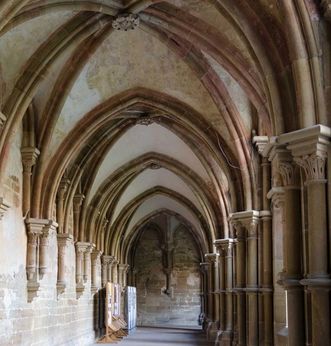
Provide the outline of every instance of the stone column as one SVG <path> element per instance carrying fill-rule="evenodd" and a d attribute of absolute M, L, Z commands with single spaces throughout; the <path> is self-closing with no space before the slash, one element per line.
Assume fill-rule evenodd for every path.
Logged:
<path fill-rule="evenodd" d="M 84 253 L 84 266 L 83 277 L 85 284 L 90 278 L 91 280 L 91 254 L 93 250 L 95 247 L 95 245 L 91 243 L 86 243 L 88 244 Z"/>
<path fill-rule="evenodd" d="M 222 334 L 226 329 L 226 274 L 225 253 L 222 248 L 220 243 L 218 239 L 214 243 L 214 244 L 219 254 L 218 259 L 218 278 L 219 306 L 219 329 L 217 337 L 217 341 L 218 343 L 221 339 Z"/>
<path fill-rule="evenodd" d="M 123 284 L 123 279 L 124 273 L 123 275 L 125 268 L 125 264 L 119 264 L 118 267 L 118 282 L 121 286 L 122 288 L 124 287 Z"/>
<path fill-rule="evenodd" d="M 215 253 L 205 254 L 206 261 L 208 264 L 208 299 L 209 321 L 208 325 L 207 334 L 209 340 L 216 340 L 219 326 L 219 297 L 217 293 L 216 295 L 215 289 L 216 289 L 215 285 L 219 286 L 218 285 L 219 276 L 218 275 L 218 254 Z"/>
<path fill-rule="evenodd" d="M 319 346 L 327 344 L 331 344 L 330 319 L 330 296 L 331 282 L 329 273 L 328 246 L 327 215 L 327 183 L 325 170 L 327 154 L 327 151 L 320 150 L 313 154 L 296 158 L 297 163 L 304 168 L 306 180 L 305 183 L 307 187 L 308 221 L 308 274 L 307 279 L 301 281 L 302 284 L 307 286 L 311 293 L 312 319 L 312 344 Z"/>
<path fill-rule="evenodd" d="M 270 201 L 268 198 L 268 193 L 271 187 L 271 169 L 270 164 L 267 158 L 263 157 L 262 160 L 262 196 L 263 194 L 262 205 L 263 211 L 260 211 L 262 238 L 262 276 L 261 280 L 262 286 L 263 310 L 263 323 L 264 327 L 263 330 L 264 334 L 262 340 L 262 344 L 265 346 L 273 346 L 273 261 L 272 257 L 273 253 L 272 242 L 272 221 L 270 207 Z"/>
<path fill-rule="evenodd" d="M 30 211 L 31 191 L 31 185 L 32 167 L 35 165 L 40 152 L 37 148 L 31 147 L 25 147 L 21 149 L 21 153 L 23 166 L 23 203 L 22 201 L 23 207 L 23 215 L 25 215 Z"/>
<path fill-rule="evenodd" d="M 203 313 L 204 313 L 203 327 L 207 332 L 208 324 L 208 323 L 210 319 L 210 310 L 209 293 L 208 295 L 209 289 L 209 283 L 208 279 L 209 269 L 210 266 L 208 262 L 202 262 L 201 264 L 200 262 L 200 267 L 203 279 L 203 293 L 204 309 Z"/>
<path fill-rule="evenodd" d="M 73 211 L 74 231 L 74 239 L 78 240 L 83 240 L 81 236 L 80 235 L 80 230 L 79 223 L 80 211 L 82 203 L 85 197 L 83 194 L 76 194 L 73 199 Z"/>
<path fill-rule="evenodd" d="M 40 287 L 39 280 L 42 279 L 47 270 L 48 264 L 47 258 L 49 237 L 52 233 L 56 231 L 57 224 L 51 220 L 30 218 L 31 219 L 26 219 L 26 224 L 28 233 L 27 256 L 27 268 L 26 266 L 28 283 L 27 285 L 28 289 L 28 301 L 32 300 L 36 295 L 39 288 Z"/>
<path fill-rule="evenodd" d="M 107 282 L 111 282 L 112 278 L 112 268 L 110 265 L 110 263 L 112 263 L 114 259 L 114 257 L 113 256 L 103 255 L 102 258 L 102 284 L 103 288 L 105 286 Z"/>
<path fill-rule="evenodd" d="M 258 233 L 257 231 L 259 219 L 259 212 L 254 210 L 249 211 L 239 212 L 230 215 L 230 219 L 233 224 L 240 223 L 245 229 L 246 237 L 246 256 L 245 260 L 246 266 L 246 286 L 245 290 L 246 294 L 246 307 L 247 311 L 246 320 L 247 322 L 246 327 L 246 345 L 251 346 L 255 346 L 259 344 L 258 331 L 258 290 L 259 292 L 258 283 Z M 238 324 L 241 323 L 242 315 L 243 312 L 241 308 L 238 312 Z M 242 268 L 238 267 L 237 270 L 237 275 L 242 278 Z M 239 256 L 243 256 L 241 247 L 237 250 L 240 252 Z M 242 341 L 242 332 L 240 332 L 241 338 Z"/>
<path fill-rule="evenodd" d="M 312 337 L 312 345 L 317 346 L 331 344 L 330 319 L 330 293 L 331 283 L 329 270 L 330 270 L 328 241 L 327 218 L 327 196 L 326 164 L 329 147 L 330 149 L 331 129 L 321 125 L 315 126 L 279 136 L 278 141 L 281 144 L 286 146 L 290 150 L 295 161 L 304 171 L 304 181 L 307 188 L 307 204 L 308 234 L 308 269 L 307 278 L 301 281 L 311 292 L 311 303 L 312 319 L 311 323 Z"/>
<path fill-rule="evenodd" d="M 71 235 L 62 233 L 57 235 L 58 253 L 58 269 L 57 284 L 57 288 L 58 294 L 63 293 L 66 287 L 67 282 L 66 281 L 66 262 L 68 261 L 67 254 L 67 250 L 69 246 L 73 243 L 73 238 Z"/>
<path fill-rule="evenodd" d="M 76 289 L 77 293 L 81 294 L 84 290 L 85 286 L 84 285 L 84 254 L 87 249 L 90 245 L 89 243 L 83 242 L 77 242 L 76 245 Z"/>
<path fill-rule="evenodd" d="M 236 254 L 235 262 L 236 268 L 236 273 L 235 290 L 237 298 L 237 338 L 237 345 L 242 346 L 246 345 L 246 296 L 245 292 L 246 282 L 246 265 L 245 267 L 246 259 L 246 230 L 240 222 L 234 221 L 232 224 L 235 230 L 236 240 L 235 238 Z"/>
<path fill-rule="evenodd" d="M 273 161 L 274 171 L 278 170 L 280 180 L 279 184 L 283 186 L 284 196 L 284 226 L 283 249 L 284 268 L 282 273 L 280 273 L 280 279 L 279 283 L 283 286 L 287 293 L 288 323 L 288 341 L 289 345 L 297 346 L 305 344 L 304 305 L 304 292 L 299 280 L 302 278 L 302 239 L 301 216 L 301 199 L 298 172 L 290 154 L 283 146 L 278 145 L 273 148 L 269 159 Z"/>
<path fill-rule="evenodd" d="M 118 279 L 118 266 L 119 262 L 115 259 L 111 262 L 110 266 L 111 264 L 112 272 L 112 277 L 113 283 L 117 284 L 118 282 L 119 284 Z"/>
<path fill-rule="evenodd" d="M 70 180 L 66 178 L 63 177 L 60 182 L 57 194 L 56 213 L 57 220 L 58 224 L 58 233 L 64 233 L 64 202 L 65 194 L 70 184 Z"/>
<path fill-rule="evenodd" d="M 92 292 L 96 292 L 100 287 L 100 281 L 101 273 L 100 268 L 101 270 L 101 264 L 100 260 L 102 252 L 94 249 L 91 254 L 91 290 Z"/>
<path fill-rule="evenodd" d="M 226 346 L 231 346 L 233 337 L 233 239 L 223 239 L 217 240 L 214 243 L 221 247 L 222 251 L 225 256 L 225 277 L 224 275 L 225 283 L 225 293 L 226 299 L 225 304 L 226 308 L 225 329 L 222 333 L 219 341 L 219 345 Z"/>

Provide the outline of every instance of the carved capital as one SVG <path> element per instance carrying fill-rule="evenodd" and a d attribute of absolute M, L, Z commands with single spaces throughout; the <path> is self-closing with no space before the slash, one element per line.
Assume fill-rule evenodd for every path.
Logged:
<path fill-rule="evenodd" d="M 77 253 L 79 254 L 83 254 L 90 249 L 91 244 L 87 242 L 77 242 L 75 245 Z"/>
<path fill-rule="evenodd" d="M 102 264 L 105 265 L 111 265 L 116 260 L 114 256 L 104 255 L 102 257 Z"/>
<path fill-rule="evenodd" d="M 228 239 L 220 239 L 215 241 L 214 243 L 217 247 L 221 249 L 226 257 L 232 257 L 233 255 L 233 248 L 234 240 L 230 238 L 226 238 Z"/>
<path fill-rule="evenodd" d="M 93 263 L 100 263 L 102 252 L 98 250 L 96 250 L 94 249 L 91 254 L 91 258 Z"/>
<path fill-rule="evenodd" d="M 297 169 L 296 165 L 294 163 L 286 161 L 283 161 L 279 163 L 279 171 L 282 177 L 283 185 L 284 186 L 297 186 L 299 185 L 299 181 Z"/>
<path fill-rule="evenodd" d="M 285 203 L 285 190 L 281 187 L 274 187 L 268 192 L 267 197 L 267 198 L 271 199 L 273 207 L 276 208 L 283 208 Z"/>
<path fill-rule="evenodd" d="M 257 149 L 259 154 L 263 156 L 263 154 L 266 148 L 269 143 L 269 137 L 267 136 L 254 136 L 253 139 L 253 145 L 254 143 Z"/>
<path fill-rule="evenodd" d="M 37 159 L 40 154 L 40 152 L 37 148 L 33 147 L 25 147 L 21 149 L 21 154 L 22 158 L 23 168 L 25 172 L 31 173 L 31 169 L 36 163 Z"/>
<path fill-rule="evenodd" d="M 73 204 L 74 212 L 80 211 L 79 210 L 80 208 L 84 199 L 85 199 L 85 195 L 83 194 L 76 194 L 73 198 Z"/>
<path fill-rule="evenodd" d="M 63 177 L 60 182 L 58 190 L 58 195 L 60 198 L 64 198 L 63 197 L 67 190 L 70 184 L 71 183 L 69 179 L 65 177 Z"/>
<path fill-rule="evenodd" d="M 326 178 L 326 169 L 327 153 L 325 152 L 320 152 L 319 154 L 303 155 L 305 156 L 295 158 L 295 162 L 301 167 L 304 169 L 305 174 L 307 181 L 312 181 L 325 180 Z"/>
<path fill-rule="evenodd" d="M 208 263 L 216 263 L 218 260 L 219 254 L 217 253 L 208 253 L 210 254 L 205 254 L 205 258 Z"/>
<path fill-rule="evenodd" d="M 57 243 L 59 248 L 66 248 L 68 245 L 73 243 L 73 237 L 72 235 L 63 233 L 64 234 L 57 234 Z"/>
<path fill-rule="evenodd" d="M 260 215 L 259 211 L 253 210 L 248 210 L 250 211 L 239 212 L 231 214 L 229 220 L 232 225 L 238 225 L 238 222 L 242 227 L 246 228 L 245 229 L 249 236 L 256 227 L 257 229 L 257 227 L 259 220 Z"/>
<path fill-rule="evenodd" d="M 3 197 L 0 197 L 0 221 L 1 221 L 3 217 L 6 212 L 10 207 L 4 200 Z"/>

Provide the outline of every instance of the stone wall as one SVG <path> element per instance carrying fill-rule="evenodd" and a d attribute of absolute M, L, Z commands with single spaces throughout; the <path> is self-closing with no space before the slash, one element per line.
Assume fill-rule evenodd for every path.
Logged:
<path fill-rule="evenodd" d="M 154 229 L 146 228 L 143 233 L 137 246 L 134 265 L 136 272 L 138 321 L 138 325 L 143 326 L 151 326 L 155 325 L 170 326 L 180 325 L 185 326 L 198 326 L 198 319 L 200 312 L 200 289 L 199 256 L 193 239 L 190 233 L 183 226 L 174 231 L 173 238 L 173 267 L 171 275 L 169 295 L 165 293 L 166 285 L 166 276 L 163 267 L 162 252 L 161 248 L 160 235 Z"/>

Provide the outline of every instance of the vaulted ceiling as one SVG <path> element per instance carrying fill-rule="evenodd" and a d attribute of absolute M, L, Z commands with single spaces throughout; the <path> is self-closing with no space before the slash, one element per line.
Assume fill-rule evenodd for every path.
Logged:
<path fill-rule="evenodd" d="M 318 2 L 308 1 L 246 0 L 122 0 L 68 1 L 60 0 L 18 1 L 4 0 L 0 5 L 0 57 L 1 109 L 4 125 L 0 141 L 2 169 L 8 175 L 23 137 L 22 147 L 38 148 L 38 157 L 34 166 L 30 212 L 31 217 L 53 218 L 56 213 L 57 195 L 67 181 L 63 232 L 73 232 L 77 240 L 93 241 L 103 251 L 119 255 L 137 229 L 161 212 L 167 212 L 182 218 L 191 227 L 205 250 L 212 250 L 214 240 L 228 235 L 228 215 L 234 211 L 258 208 L 258 182 L 257 157 L 251 145 L 252 134 L 275 135 L 319 122 L 327 124 L 328 117 L 321 71 L 323 63 L 320 58 L 315 24 L 319 16 Z M 125 14 L 131 14 L 133 30 L 120 30 L 120 18 Z M 79 207 L 79 226 L 71 230 L 72 205 Z"/>

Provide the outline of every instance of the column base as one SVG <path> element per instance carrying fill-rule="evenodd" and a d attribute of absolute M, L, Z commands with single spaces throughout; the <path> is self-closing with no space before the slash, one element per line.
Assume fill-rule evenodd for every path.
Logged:
<path fill-rule="evenodd" d="M 208 321 L 207 332 L 207 340 L 210 341 L 215 341 L 217 337 L 218 331 L 218 321 L 210 321 L 209 323 Z"/>
<path fill-rule="evenodd" d="M 57 285 L 57 294 L 58 296 L 64 293 L 66 287 L 66 283 L 64 282 L 58 282 Z"/>
<path fill-rule="evenodd" d="M 220 346 L 233 346 L 233 342 L 232 344 L 233 338 L 233 332 L 231 331 L 220 331 L 217 336 L 217 341 L 216 339 L 215 345 Z"/>
<path fill-rule="evenodd" d="M 40 286 L 39 282 L 35 281 L 28 281 L 27 285 L 28 297 L 28 302 L 32 302 L 34 298 L 38 297 L 38 293 Z"/>

